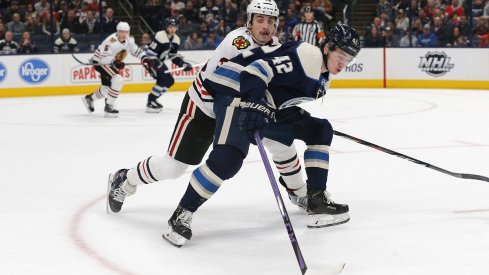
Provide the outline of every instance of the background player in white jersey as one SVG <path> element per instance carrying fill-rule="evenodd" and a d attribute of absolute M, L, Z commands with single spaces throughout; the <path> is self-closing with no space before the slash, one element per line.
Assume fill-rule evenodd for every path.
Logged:
<path fill-rule="evenodd" d="M 177 29 L 177 22 L 173 19 L 165 19 L 164 24 L 164 30 L 157 32 L 152 41 L 148 44 L 147 55 L 152 57 L 153 62 L 150 64 L 144 65 L 153 78 L 156 79 L 156 83 L 153 87 L 151 92 L 148 97 L 146 112 L 151 113 L 160 113 L 163 107 L 157 100 L 160 96 L 168 90 L 175 83 L 173 76 L 169 73 L 164 73 L 169 69 L 163 62 L 168 59 L 178 66 L 183 68 L 184 71 L 192 70 L 192 65 L 182 59 L 177 53 L 180 43 L 180 37 L 175 33 Z"/>
<path fill-rule="evenodd" d="M 119 73 L 125 66 L 124 60 L 128 53 L 140 59 L 146 65 L 150 60 L 142 49 L 137 46 L 132 36 L 130 36 L 130 27 L 128 23 L 124 22 L 119 22 L 116 28 L 117 32 L 110 35 L 101 43 L 95 51 L 92 60 L 95 68 L 100 74 L 101 82 L 102 86 L 92 93 L 82 98 L 84 104 L 90 113 L 94 112 L 94 101 L 100 99 L 105 98 L 105 107 L 104 109 L 106 117 L 118 117 L 119 111 L 114 106 L 116 100 L 123 86 L 123 78 Z"/>
<path fill-rule="evenodd" d="M 215 115 L 213 111 L 214 98 L 202 87 L 203 80 L 217 68 L 234 57 L 245 51 L 262 46 L 279 44 L 278 39 L 273 36 L 276 30 L 279 12 L 276 3 L 272 0 L 256 0 L 247 5 L 247 27 L 239 28 L 229 33 L 212 54 L 208 62 L 199 73 L 184 98 L 176 125 L 166 155 L 150 157 L 139 162 L 135 168 L 120 170 L 110 177 L 111 188 L 108 196 L 109 210 L 113 212 L 119 212 L 126 196 L 135 193 L 137 185 L 143 185 L 166 179 L 172 179 L 180 177 L 189 165 L 196 165 L 200 163 L 212 142 L 215 126 Z M 287 186 L 291 200 L 294 204 L 301 203 L 302 208 L 305 208 L 305 200 L 298 200 L 298 197 L 305 198 L 307 192 L 303 177 L 299 160 L 294 146 L 288 146 L 267 139 L 263 142 L 271 153 L 281 176 L 279 180 L 282 184 Z"/>

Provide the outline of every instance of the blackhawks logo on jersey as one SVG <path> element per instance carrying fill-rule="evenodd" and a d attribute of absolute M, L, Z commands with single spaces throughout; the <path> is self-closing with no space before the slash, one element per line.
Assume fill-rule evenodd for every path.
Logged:
<path fill-rule="evenodd" d="M 113 44 L 114 43 L 117 41 L 114 37 L 111 37 L 109 41 L 109 42 Z"/>
<path fill-rule="evenodd" d="M 234 39 L 233 40 L 232 44 L 239 50 L 241 50 L 245 49 L 251 45 L 251 43 L 246 39 L 243 36 L 239 36 Z"/>

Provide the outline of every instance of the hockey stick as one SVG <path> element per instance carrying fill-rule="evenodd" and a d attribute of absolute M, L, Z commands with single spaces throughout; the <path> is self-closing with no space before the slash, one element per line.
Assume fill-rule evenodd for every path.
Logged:
<path fill-rule="evenodd" d="M 169 73 L 170 73 L 182 70 L 185 68 L 183 67 L 179 67 L 181 68 L 170 69 L 164 72 L 164 74 Z M 201 66 L 202 66 L 206 63 L 202 63 L 200 64 L 196 64 L 192 65 L 192 69 L 194 67 Z"/>
<path fill-rule="evenodd" d="M 323 274 L 315 271 L 308 270 L 308 268 L 306 264 L 302 254 L 294 231 L 289 217 L 285 206 L 283 201 L 268 158 L 262 143 L 260 135 L 257 130 L 254 134 L 254 138 L 258 147 L 259 151 L 273 190 L 277 204 L 282 216 L 284 224 L 287 230 L 289 238 L 298 262 L 300 268 L 303 275 Z M 344 267 L 344 262 L 340 267 L 335 270 L 333 274 L 337 274 L 341 272 Z"/>
<path fill-rule="evenodd" d="M 459 173 L 452 172 L 436 166 L 419 160 L 397 152 L 391 150 L 369 142 L 360 139 L 338 131 L 334 130 L 333 133 L 338 136 L 351 140 L 355 142 L 375 149 L 407 160 L 412 162 L 426 167 L 451 176 L 464 179 L 469 179 L 478 180 L 482 181 L 489 182 L 489 177 L 484 176 L 480 175 L 471 174 Z"/>
<path fill-rule="evenodd" d="M 109 66 L 113 64 L 93 64 L 84 62 L 78 59 L 74 54 L 75 53 L 71 53 L 72 56 L 79 64 L 87 66 Z M 141 63 L 125 63 L 125 65 L 144 65 Z"/>

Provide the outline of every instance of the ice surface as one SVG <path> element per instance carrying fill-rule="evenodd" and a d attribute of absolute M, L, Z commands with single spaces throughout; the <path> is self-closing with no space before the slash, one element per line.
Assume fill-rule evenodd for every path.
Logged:
<path fill-rule="evenodd" d="M 128 198 L 120 214 L 108 216 L 105 211 L 106 180 L 109 172 L 124 167 L 130 167 L 150 155 L 163 154 L 171 136 L 183 93 L 168 93 L 161 99 L 165 110 L 159 114 L 145 114 L 146 94 L 121 94 L 118 104 L 121 113 L 118 119 L 104 119 L 102 101 L 97 102 L 95 114 L 88 114 L 77 96 L 0 99 L 0 274 L 237 274 L 301 274 L 257 150 L 253 147 L 240 173 L 222 186 L 220 191 L 193 216 L 193 238 L 183 248 L 175 248 L 162 239 L 161 235 L 187 186 L 190 170 L 179 179 L 142 186 L 133 197 Z M 328 188 L 336 201 L 350 204 L 351 221 L 344 225 L 320 229 L 306 229 L 306 216 L 284 199 L 307 264 L 317 270 L 339 263 L 347 263 L 342 274 L 489 274 L 489 183 L 455 178 L 335 136 L 332 147 Z M 415 90 L 331 89 L 325 99 L 305 105 L 313 114 L 330 119 L 335 129 L 455 172 L 489 175 L 489 92 L 465 90 Z M 298 141 L 299 156 L 305 147 Z"/>

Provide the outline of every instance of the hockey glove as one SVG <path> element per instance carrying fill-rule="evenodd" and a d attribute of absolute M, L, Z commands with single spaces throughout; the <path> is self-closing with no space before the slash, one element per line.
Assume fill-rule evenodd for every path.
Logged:
<path fill-rule="evenodd" d="M 237 124 L 240 130 L 245 131 L 251 143 L 256 144 L 254 137 L 254 132 L 261 129 L 275 120 L 275 114 L 274 110 L 269 107 L 265 101 L 261 100 L 254 100 L 252 101 L 245 101 L 240 103 L 241 112 L 239 115 Z"/>
<path fill-rule="evenodd" d="M 144 56 L 141 60 L 141 61 L 143 65 L 146 70 L 150 71 L 154 64 L 154 60 L 151 58 L 147 56 Z"/>
<path fill-rule="evenodd" d="M 192 70 L 192 66 L 191 64 L 187 62 L 184 62 L 182 63 L 183 71 L 188 71 Z"/>
<path fill-rule="evenodd" d="M 112 66 L 113 66 L 119 70 L 121 70 L 125 67 L 125 63 L 122 61 L 115 59 L 112 62 Z"/>

